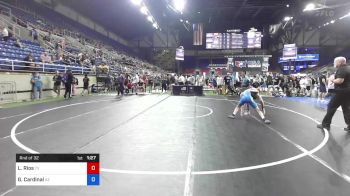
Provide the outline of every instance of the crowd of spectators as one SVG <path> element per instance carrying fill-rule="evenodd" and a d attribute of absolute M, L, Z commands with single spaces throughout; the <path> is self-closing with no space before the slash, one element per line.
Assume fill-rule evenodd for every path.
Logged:
<path fill-rule="evenodd" d="M 151 64 L 134 56 L 115 46 L 110 46 L 105 44 L 98 40 L 86 36 L 70 25 L 58 26 L 35 16 L 36 20 L 28 20 L 21 15 L 12 16 L 12 21 L 28 29 L 33 42 L 41 43 L 39 44 L 47 49 L 40 57 L 41 63 L 67 65 L 87 68 L 91 68 L 94 73 L 109 74 L 131 73 L 134 74 L 142 70 L 149 72 L 164 72 L 152 64 Z M 8 39 L 10 33 L 7 28 L 2 28 L 2 36 L 4 40 Z M 23 47 L 19 39 L 16 44 L 19 47 Z M 29 55 L 22 60 L 30 59 Z M 32 65 L 34 65 L 36 60 L 34 60 Z"/>
<path fill-rule="evenodd" d="M 318 97 L 320 101 L 324 101 L 326 96 L 328 92 L 334 90 L 334 85 L 330 82 L 329 82 L 334 75 L 332 72 L 315 73 L 307 74 L 297 74 L 285 75 L 277 73 L 273 73 L 255 74 L 244 72 L 239 73 L 222 75 L 215 75 L 209 76 L 204 79 L 205 83 L 203 85 L 216 90 L 215 91 L 219 94 L 238 94 L 243 91 L 243 90 L 252 86 L 259 88 L 261 92 L 266 92 L 266 94 L 278 97 L 293 97 Z"/>

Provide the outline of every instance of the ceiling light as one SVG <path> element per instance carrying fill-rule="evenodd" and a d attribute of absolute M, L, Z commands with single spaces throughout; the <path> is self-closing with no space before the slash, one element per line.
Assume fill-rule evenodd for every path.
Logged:
<path fill-rule="evenodd" d="M 308 11 L 312 11 L 316 9 L 316 5 L 313 3 L 309 3 L 309 5 L 308 3 L 303 11 L 305 12 Z"/>
<path fill-rule="evenodd" d="M 335 20 L 330 21 L 331 24 L 334 24 L 335 22 Z"/>
<path fill-rule="evenodd" d="M 347 14 L 339 18 L 341 20 L 345 18 L 350 17 L 350 13 Z"/>
<path fill-rule="evenodd" d="M 148 21 L 153 22 L 153 17 L 152 16 L 148 16 L 147 19 Z"/>
<path fill-rule="evenodd" d="M 135 5 L 140 6 L 142 2 L 142 0 L 131 0 L 131 2 Z"/>
<path fill-rule="evenodd" d="M 156 29 L 158 29 L 158 27 L 157 23 L 153 23 L 153 27 Z"/>
<path fill-rule="evenodd" d="M 148 13 L 148 10 L 146 6 L 142 6 L 140 9 L 140 12 L 145 15 L 149 14 Z"/>
<path fill-rule="evenodd" d="M 291 6 L 288 4 L 285 6 L 288 8 Z"/>
<path fill-rule="evenodd" d="M 183 19 L 180 19 L 180 22 L 183 22 Z"/>
<path fill-rule="evenodd" d="M 293 17 L 286 16 L 284 19 L 285 22 L 287 22 L 293 19 Z"/>
<path fill-rule="evenodd" d="M 259 30 L 255 29 L 257 28 L 251 27 L 249 31 L 252 32 L 257 32 Z"/>
<path fill-rule="evenodd" d="M 182 13 L 184 9 L 186 4 L 186 0 L 173 0 L 172 2 L 174 7 L 178 12 Z"/>
<path fill-rule="evenodd" d="M 190 21 L 186 20 L 186 23 L 189 24 L 189 22 Z"/>

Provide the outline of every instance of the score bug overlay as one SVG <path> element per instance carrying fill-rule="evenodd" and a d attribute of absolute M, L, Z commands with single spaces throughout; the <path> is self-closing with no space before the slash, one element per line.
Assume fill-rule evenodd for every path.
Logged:
<path fill-rule="evenodd" d="M 100 186 L 100 163 L 99 154 L 16 154 L 16 185 L 19 186 Z"/>

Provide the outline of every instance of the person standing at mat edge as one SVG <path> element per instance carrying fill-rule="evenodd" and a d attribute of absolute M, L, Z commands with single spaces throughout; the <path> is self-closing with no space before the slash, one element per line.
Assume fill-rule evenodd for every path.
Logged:
<path fill-rule="evenodd" d="M 337 57 L 334 61 L 334 65 L 337 70 L 334 79 L 330 82 L 334 83 L 335 87 L 335 94 L 331 99 L 328 106 L 327 113 L 322 122 L 322 123 L 317 126 L 318 128 L 330 130 L 330 127 L 332 119 L 335 113 L 340 106 L 342 106 L 343 113 L 345 121 L 347 125 L 347 126 L 344 130 L 349 132 L 350 130 L 350 67 L 346 63 L 346 58 L 342 57 Z"/>
<path fill-rule="evenodd" d="M 83 79 L 83 90 L 81 94 L 82 96 L 86 95 L 86 93 L 87 91 L 87 94 L 90 94 L 89 89 L 89 83 L 90 79 L 88 77 L 86 73 Z"/>
<path fill-rule="evenodd" d="M 53 78 L 54 83 L 53 90 L 57 95 L 58 98 L 60 95 L 61 88 L 62 78 L 61 73 L 60 75 L 59 71 L 57 71 L 55 76 Z"/>
<path fill-rule="evenodd" d="M 64 78 L 65 88 L 65 92 L 64 97 L 65 99 L 69 98 L 67 99 L 71 98 L 72 85 L 74 76 L 73 75 L 71 71 L 72 70 L 68 70 Z M 68 94 L 68 98 L 67 96 Z"/>

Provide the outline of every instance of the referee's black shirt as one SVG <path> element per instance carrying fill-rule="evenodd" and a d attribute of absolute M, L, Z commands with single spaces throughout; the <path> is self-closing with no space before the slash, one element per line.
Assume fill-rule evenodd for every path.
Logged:
<path fill-rule="evenodd" d="M 338 69 L 335 75 L 335 79 L 342 78 L 344 79 L 344 81 L 343 83 L 339 85 L 335 85 L 335 88 L 336 92 L 343 93 L 350 93 L 350 66 L 346 65 L 339 68 Z"/>

